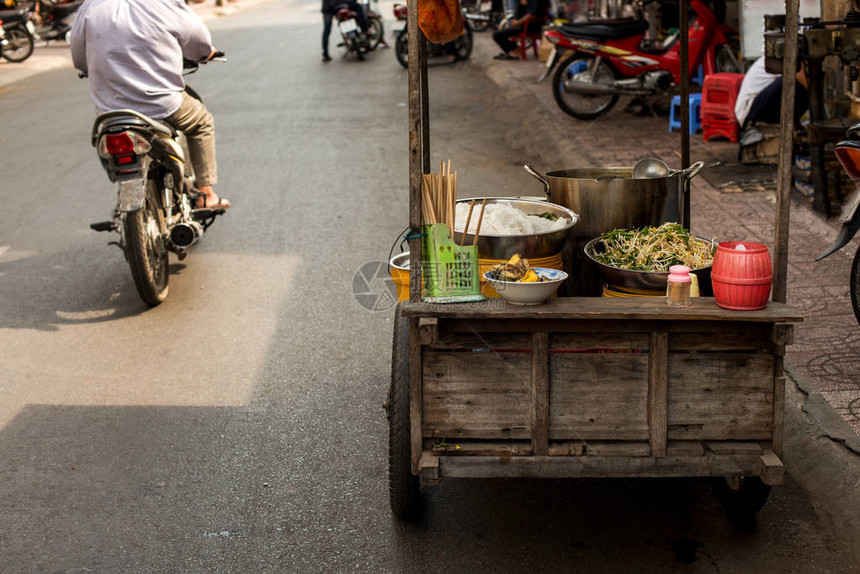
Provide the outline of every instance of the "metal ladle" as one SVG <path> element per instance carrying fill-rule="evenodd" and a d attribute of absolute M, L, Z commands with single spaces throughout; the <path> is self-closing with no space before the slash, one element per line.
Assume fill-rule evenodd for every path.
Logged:
<path fill-rule="evenodd" d="M 633 169 L 632 176 L 633 179 L 639 179 L 662 178 L 669 177 L 670 170 L 667 164 L 661 160 L 654 158 L 644 158 L 636 163 Z"/>

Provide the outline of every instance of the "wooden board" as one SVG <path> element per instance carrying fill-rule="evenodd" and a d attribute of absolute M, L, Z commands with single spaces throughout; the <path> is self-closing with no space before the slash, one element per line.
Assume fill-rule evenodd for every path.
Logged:
<path fill-rule="evenodd" d="M 648 440 L 647 403 L 649 355 L 631 353 L 571 354 L 558 353 L 550 355 L 549 424 L 549 440 L 603 439 L 608 440 Z"/>
<path fill-rule="evenodd" d="M 546 303 L 534 306 L 510 305 L 500 301 L 493 305 L 479 307 L 465 303 L 456 304 L 408 303 L 402 307 L 405 316 L 416 316 L 479 319 L 484 318 L 505 319 L 600 319 L 692 321 L 696 320 L 738 322 L 763 322 L 768 323 L 799 322 L 804 319 L 796 309 L 784 304 L 770 302 L 765 309 L 754 311 L 733 311 L 718 307 L 711 298 L 695 298 L 692 306 L 680 309 L 667 307 L 662 298 L 650 298 L 559 297 L 549 299 Z"/>
<path fill-rule="evenodd" d="M 531 393 L 531 353 L 482 353 L 454 352 L 425 349 L 423 357 L 423 436 L 446 438 L 517 439 L 530 439 Z"/>
<path fill-rule="evenodd" d="M 771 440 L 773 431 L 773 378 L 774 356 L 763 354 L 695 353 L 695 354 L 669 354 L 668 438 L 690 440 Z"/>
<path fill-rule="evenodd" d="M 763 462 L 761 455 L 705 456 L 668 456 L 660 457 L 638 456 L 575 456 L 515 457 L 502 461 L 497 457 L 439 457 L 440 477 L 479 478 L 492 477 L 555 478 L 600 477 L 694 477 L 739 475 L 757 476 L 768 471 L 770 480 L 778 480 L 777 472 L 769 470 L 775 468 L 776 461 L 769 458 Z"/>

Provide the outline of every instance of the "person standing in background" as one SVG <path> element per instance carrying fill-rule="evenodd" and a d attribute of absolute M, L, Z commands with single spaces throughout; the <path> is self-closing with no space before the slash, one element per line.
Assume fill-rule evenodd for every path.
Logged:
<path fill-rule="evenodd" d="M 324 28 L 322 38 L 322 62 L 328 62 L 332 61 L 328 50 L 329 41 L 333 20 L 338 11 L 341 7 L 345 7 L 356 13 L 356 20 L 363 34 L 368 34 L 369 28 L 369 23 L 362 7 L 356 0 L 322 0 L 322 10 L 324 21 Z"/>

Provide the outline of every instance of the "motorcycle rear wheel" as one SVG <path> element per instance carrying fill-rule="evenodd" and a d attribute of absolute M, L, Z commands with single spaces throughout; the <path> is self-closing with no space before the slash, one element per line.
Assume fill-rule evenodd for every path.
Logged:
<path fill-rule="evenodd" d="M 127 257 L 136 289 L 142 300 L 149 306 L 156 306 L 166 299 L 168 292 L 168 251 L 166 243 L 166 232 L 164 219 L 155 188 L 150 182 L 147 186 L 144 204 L 141 209 L 126 214 L 124 225 Z"/>
<path fill-rule="evenodd" d="M 369 51 L 375 50 L 382 41 L 384 36 L 384 26 L 381 19 L 372 17 L 368 19 L 369 27 L 372 31 L 372 35 L 369 40 Z"/>
<path fill-rule="evenodd" d="M 11 26 L 6 29 L 6 39 L 8 43 L 2 49 L 2 57 L 11 62 L 17 63 L 22 62 L 29 58 L 32 54 L 34 49 L 34 40 L 31 34 L 27 30 L 17 26 Z"/>
<path fill-rule="evenodd" d="M 603 115 L 613 108 L 619 98 L 618 93 L 604 96 L 589 96 L 566 91 L 564 87 L 565 82 L 578 77 L 587 78 L 594 61 L 594 57 L 586 57 L 574 53 L 560 63 L 553 77 L 553 92 L 556 102 L 565 113 L 579 120 L 593 120 Z M 594 81 L 600 84 L 608 84 L 615 80 L 616 74 L 613 68 L 604 61 L 600 61 Z M 586 62 L 587 66 L 586 71 L 577 71 L 582 61 Z"/>
<path fill-rule="evenodd" d="M 403 67 L 408 69 L 408 37 L 405 27 L 397 36 L 395 42 L 395 55 L 398 61 Z"/>
<path fill-rule="evenodd" d="M 858 249 L 854 257 L 850 274 L 850 279 L 849 283 L 850 287 L 850 293 L 852 305 L 856 320 L 860 323 L 860 249 Z"/>
<path fill-rule="evenodd" d="M 463 61 L 468 59 L 471 54 L 473 46 L 473 39 L 471 29 L 466 27 L 463 35 L 458 38 L 455 42 L 456 53 L 458 61 Z"/>

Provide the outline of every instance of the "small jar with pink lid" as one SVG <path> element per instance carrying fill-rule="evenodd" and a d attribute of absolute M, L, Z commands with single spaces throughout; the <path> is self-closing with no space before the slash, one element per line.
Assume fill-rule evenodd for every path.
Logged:
<path fill-rule="evenodd" d="M 676 265 L 669 268 L 670 273 L 667 282 L 667 305 L 671 307 L 686 307 L 692 305 L 691 294 L 691 270 L 688 266 L 680 265 Z"/>

